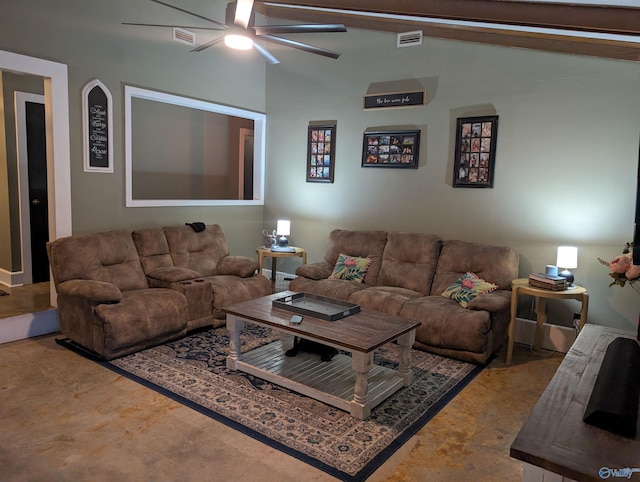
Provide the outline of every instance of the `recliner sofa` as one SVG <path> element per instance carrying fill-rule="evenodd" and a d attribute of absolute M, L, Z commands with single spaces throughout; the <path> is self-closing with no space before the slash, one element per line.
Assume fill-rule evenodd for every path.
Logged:
<path fill-rule="evenodd" d="M 511 247 L 493 246 L 454 240 L 443 241 L 436 235 L 418 233 L 373 231 L 355 231 L 336 229 L 330 233 L 323 261 L 300 266 L 296 271 L 297 276 L 289 285 L 289 290 L 311 293 L 356 303 L 363 308 L 396 315 L 421 322 L 421 326 L 417 328 L 414 348 L 465 361 L 484 364 L 506 340 L 510 314 L 511 282 L 518 276 L 519 256 Z M 452 299 L 442 296 L 443 292 L 468 271 L 497 286 L 494 291 L 477 296 L 469 302 L 467 307 Z M 362 281 L 331 278 L 340 254 L 367 259 L 368 265 Z"/>
<path fill-rule="evenodd" d="M 184 336 L 188 331 L 208 325 L 221 326 L 226 320 L 221 308 L 234 303 L 271 294 L 271 285 L 267 278 L 256 273 L 258 266 L 257 260 L 248 257 L 230 255 L 225 235 L 219 225 L 208 225 L 199 233 L 187 225 L 131 231 L 121 230 L 92 234 L 68 236 L 48 243 L 47 248 L 56 290 L 61 331 L 69 338 L 86 349 L 107 360 L 119 357 Z"/>

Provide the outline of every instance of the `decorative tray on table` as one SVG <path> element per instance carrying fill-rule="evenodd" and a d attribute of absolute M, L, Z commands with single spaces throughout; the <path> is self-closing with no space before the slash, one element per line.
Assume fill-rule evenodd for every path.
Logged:
<path fill-rule="evenodd" d="M 360 312 L 360 306 L 356 304 L 312 294 L 308 293 L 297 293 L 272 300 L 272 306 L 293 312 L 331 321 L 339 320 L 353 314 Z"/>

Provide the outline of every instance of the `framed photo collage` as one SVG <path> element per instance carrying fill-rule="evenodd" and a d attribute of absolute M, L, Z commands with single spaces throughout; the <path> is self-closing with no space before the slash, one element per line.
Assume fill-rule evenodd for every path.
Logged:
<path fill-rule="evenodd" d="M 420 130 L 412 130 L 410 131 L 391 131 L 369 132 L 364 132 L 362 165 L 364 167 L 407 168 L 417 168 L 418 164 L 420 141 Z"/>
<path fill-rule="evenodd" d="M 487 116 L 483 117 L 457 118 L 453 187 L 469 187 L 492 188 L 493 184 L 498 120 L 498 116 Z"/>
<path fill-rule="evenodd" d="M 308 126 L 308 133 L 307 182 L 324 182 L 333 183 L 335 171 L 335 141 L 336 125 L 325 125 L 321 126 Z"/>

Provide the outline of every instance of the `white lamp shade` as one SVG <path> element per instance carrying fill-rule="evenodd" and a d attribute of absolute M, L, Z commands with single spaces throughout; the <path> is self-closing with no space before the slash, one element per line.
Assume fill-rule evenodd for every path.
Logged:
<path fill-rule="evenodd" d="M 570 246 L 559 246 L 557 252 L 557 261 L 556 263 L 558 267 L 568 269 L 573 269 L 577 268 L 577 256 L 578 248 Z"/>
<path fill-rule="evenodd" d="M 276 231 L 278 235 L 285 236 L 289 236 L 290 234 L 290 221 L 288 220 L 278 220 L 277 222 L 277 226 Z"/>

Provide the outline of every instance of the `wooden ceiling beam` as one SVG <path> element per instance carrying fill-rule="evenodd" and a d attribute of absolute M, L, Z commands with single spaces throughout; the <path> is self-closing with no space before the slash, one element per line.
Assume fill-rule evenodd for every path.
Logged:
<path fill-rule="evenodd" d="M 387 0 L 368 0 L 364 3 L 360 0 L 274 0 L 275 4 L 347 10 L 355 12 L 369 12 L 475 22 L 496 23 L 534 27 L 564 29 L 627 35 L 640 35 L 640 8 L 632 7 L 521 1 L 507 0 L 395 0 L 391 3 Z"/>
<path fill-rule="evenodd" d="M 318 0 L 314 2 L 302 0 L 277 0 L 280 4 L 301 5 L 320 8 L 348 9 L 354 13 L 333 13 L 273 5 L 256 2 L 256 10 L 270 17 L 313 23 L 343 23 L 346 27 L 394 32 L 402 32 L 412 30 L 422 30 L 424 36 L 489 44 L 633 61 L 640 61 L 640 43 L 563 35 L 559 33 L 546 34 L 477 26 L 470 27 L 436 22 L 424 22 L 419 19 L 397 19 L 386 17 L 367 17 L 358 13 L 365 11 L 361 1 L 353 0 Z M 540 6 L 551 9 L 544 13 L 530 17 L 528 26 L 550 27 L 550 13 L 556 29 L 560 23 L 567 30 L 600 31 L 605 28 L 610 33 L 640 35 L 640 8 L 608 7 L 583 6 L 569 15 L 566 8 L 555 10 L 556 4 L 525 3 L 528 7 Z M 381 0 L 368 0 L 366 10 L 389 14 L 398 12 L 413 17 L 433 17 L 427 8 L 442 3 L 449 9 L 454 5 L 478 4 L 497 8 L 498 4 L 511 5 L 519 2 L 496 0 L 446 0 L 430 1 L 397 0 L 393 2 L 393 13 L 388 5 L 392 2 Z M 492 23 L 514 24 L 522 12 L 519 5 L 508 14 L 502 11 L 499 23 L 492 19 Z M 463 17 L 459 14 L 457 20 L 470 20 L 471 14 L 466 10 Z M 444 7 L 436 11 L 444 19 Z M 485 19 L 490 16 L 487 10 L 481 12 Z M 418 12 L 408 12 L 412 5 Z M 593 18 L 595 11 L 600 13 L 599 18 Z M 625 13 L 624 18 L 620 18 L 620 10 Z M 562 11 L 566 18 L 557 13 Z M 481 15 L 473 13 L 474 18 Z"/>

